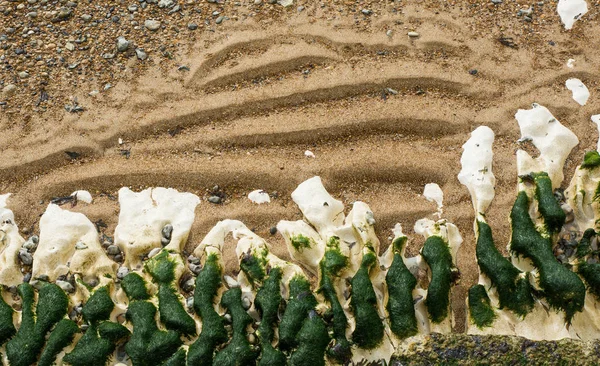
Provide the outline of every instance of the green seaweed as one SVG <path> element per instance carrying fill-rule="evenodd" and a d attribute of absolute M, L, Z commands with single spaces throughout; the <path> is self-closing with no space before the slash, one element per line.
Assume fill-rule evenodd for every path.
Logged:
<path fill-rule="evenodd" d="M 600 300 L 600 264 L 596 263 L 590 263 L 584 262 L 579 264 L 577 268 L 577 272 L 583 277 L 590 292 L 595 296 L 597 300 Z"/>
<path fill-rule="evenodd" d="M 552 186 L 552 182 L 547 173 L 542 172 L 534 174 L 534 179 L 536 186 L 535 194 L 538 201 L 538 209 L 544 220 L 547 230 L 552 233 L 556 233 L 560 231 L 566 220 L 566 215 L 553 193 Z"/>
<path fill-rule="evenodd" d="M 297 346 L 297 341 L 296 336 L 302 327 L 304 322 L 307 317 L 309 312 L 315 308 L 318 303 L 311 290 L 309 281 L 304 276 L 296 275 L 289 281 L 290 293 L 288 302 L 279 326 L 279 347 L 283 350 L 289 350 Z"/>
<path fill-rule="evenodd" d="M 185 349 L 181 348 L 167 360 L 163 363 L 162 362 L 162 366 L 185 366 L 186 364 L 186 354 Z"/>
<path fill-rule="evenodd" d="M 468 305 L 470 318 L 477 327 L 481 329 L 491 326 L 496 318 L 496 315 L 491 305 L 490 300 L 484 286 L 479 284 L 471 287 L 468 293 Z"/>
<path fill-rule="evenodd" d="M 11 306 L 8 305 L 4 300 L 0 291 L 0 346 L 10 339 L 16 332 L 13 322 L 13 316 L 14 312 Z"/>
<path fill-rule="evenodd" d="M 252 318 L 248 314 L 243 307 L 241 297 L 242 293 L 240 288 L 236 287 L 228 290 L 222 295 L 221 303 L 228 311 L 232 315 L 233 331 L 232 338 L 229 344 L 215 355 L 214 364 L 220 366 L 244 366 L 255 365 L 258 354 L 253 348 L 246 336 L 246 329 L 252 322 Z"/>
<path fill-rule="evenodd" d="M 579 277 L 560 264 L 554 256 L 550 240 L 541 236 L 530 217 L 528 212 L 529 200 L 525 191 L 520 191 L 510 213 L 512 227 L 511 250 L 515 253 L 531 260 L 533 264 L 539 271 L 539 284 L 541 288 L 541 295 L 545 297 L 551 307 L 565 311 L 565 319 L 568 324 L 575 313 L 583 310 L 585 295 L 585 286 Z"/>
<path fill-rule="evenodd" d="M 219 263 L 219 257 L 215 254 L 209 254 L 203 268 L 197 277 L 194 295 L 194 310 L 198 314 L 202 321 L 202 329 L 198 338 L 189 348 L 188 355 L 188 365 L 213 365 L 213 355 L 217 346 L 227 341 L 227 333 L 224 326 L 223 320 L 217 313 L 214 308 L 214 302 L 221 284 L 222 269 Z"/>
<path fill-rule="evenodd" d="M 346 339 L 347 318 L 337 296 L 336 290 L 332 279 L 338 276 L 340 271 L 347 265 L 348 259 L 341 252 L 339 248 L 339 238 L 334 236 L 328 241 L 326 250 L 323 258 L 320 263 L 321 278 L 318 291 L 323 294 L 327 302 L 329 302 L 333 316 L 333 333 L 334 341 L 327 353 L 333 359 L 341 363 L 347 362 L 351 356 L 351 351 L 350 342 Z"/>
<path fill-rule="evenodd" d="M 90 297 L 82 309 L 82 314 L 84 319 L 89 322 L 92 323 L 108 319 L 111 313 L 114 308 L 114 304 L 110 297 L 107 287 L 102 287 L 94 292 Z"/>
<path fill-rule="evenodd" d="M 507 308 L 519 316 L 524 318 L 533 308 L 534 300 L 531 294 L 531 288 L 529 283 L 525 278 L 521 277 L 521 273 L 510 261 L 500 254 L 494 243 L 490 226 L 485 222 L 477 220 L 477 227 L 478 231 L 476 247 L 476 256 L 478 264 L 482 273 L 488 277 L 498 293 L 499 297 L 499 305 L 500 309 Z"/>
<path fill-rule="evenodd" d="M 297 251 L 301 251 L 304 249 L 309 249 L 312 247 L 312 243 L 311 239 L 301 234 L 297 234 L 299 235 L 293 236 L 290 239 L 291 244 L 295 249 Z"/>
<path fill-rule="evenodd" d="M 74 335 L 80 330 L 74 321 L 67 319 L 61 319 L 55 327 L 53 331 L 50 335 L 44 348 L 41 354 L 37 366 L 51 366 L 55 361 L 58 354 L 73 341 Z"/>
<path fill-rule="evenodd" d="M 417 284 L 417 280 L 408 269 L 405 264 L 401 255 L 402 249 L 408 239 L 404 236 L 398 238 L 392 243 L 393 247 L 394 255 L 392 263 L 386 275 L 386 283 L 388 290 L 388 301 L 386 307 L 389 315 L 390 323 L 390 328 L 395 335 L 402 339 L 415 335 L 418 331 L 418 329 L 413 300 L 412 293 Z"/>
<path fill-rule="evenodd" d="M 577 246 L 576 256 L 581 259 L 587 256 L 592 253 L 591 242 L 592 238 L 597 235 L 593 228 L 589 228 L 583 233 L 582 237 Z"/>
<path fill-rule="evenodd" d="M 9 340 L 6 346 L 6 353 L 11 365 L 18 366 L 27 366 L 35 363 L 46 341 L 46 335 L 56 323 L 57 323 L 67 314 L 68 299 L 66 295 L 57 285 L 44 283 L 39 291 L 38 302 L 36 308 L 35 316 L 33 311 L 34 299 L 34 290 L 32 286 L 27 283 L 23 283 L 17 288 L 22 301 L 22 313 L 21 326 L 13 338 Z M 62 332 L 54 338 L 62 340 Z"/>
<path fill-rule="evenodd" d="M 262 282 L 266 275 L 267 261 L 268 250 L 266 248 L 258 254 L 255 250 L 250 249 L 247 253 L 242 254 L 240 262 L 240 267 L 246 274 L 251 284 L 255 284 L 255 282 Z"/>
<path fill-rule="evenodd" d="M 354 314 L 356 323 L 356 327 L 352 334 L 352 339 L 355 344 L 362 348 L 369 349 L 376 347 L 382 341 L 384 333 L 384 326 L 377 311 L 377 299 L 369 274 L 372 267 L 376 264 L 377 260 L 373 250 L 363 255 L 360 267 L 354 276 L 351 281 L 352 293 L 350 304 Z"/>
<path fill-rule="evenodd" d="M 581 165 L 582 170 L 583 169 L 592 169 L 596 167 L 600 166 L 600 155 L 598 151 L 592 150 L 594 151 L 589 151 L 585 154 L 583 162 Z"/>
<path fill-rule="evenodd" d="M 105 366 L 109 356 L 115 350 L 115 345 L 109 340 L 98 337 L 97 326 L 91 324 L 84 334 L 80 339 L 73 350 L 64 356 L 63 360 L 68 364 L 75 366 Z"/>
<path fill-rule="evenodd" d="M 325 366 L 325 352 L 329 342 L 329 337 L 325 323 L 313 309 L 309 313 L 297 335 L 297 339 L 298 347 L 292 354 L 290 358 L 290 365 L 295 366 Z"/>
<path fill-rule="evenodd" d="M 258 334 L 261 346 L 261 354 L 258 364 L 261 366 L 277 366 L 286 364 L 286 357 L 281 351 L 273 347 L 272 343 L 275 334 L 274 329 L 277 324 L 278 313 L 279 307 L 283 299 L 280 292 L 280 285 L 282 277 L 282 270 L 278 267 L 274 267 L 270 272 L 262 287 L 257 292 L 255 303 L 257 309 L 261 316 L 261 322 L 258 328 Z"/>
<path fill-rule="evenodd" d="M 153 280 L 159 283 L 170 284 L 175 280 L 175 269 L 176 265 L 174 261 L 169 256 L 169 252 L 164 249 L 162 251 L 150 259 L 145 263 L 145 268 L 147 272 L 152 276 Z"/>
<path fill-rule="evenodd" d="M 449 247 L 441 237 L 437 236 L 430 236 L 426 241 L 423 247 L 422 252 L 423 259 L 425 260 L 431 269 L 431 280 L 427 292 L 427 297 L 425 301 L 432 323 L 440 323 L 448 316 L 448 312 L 450 301 L 450 291 L 452 280 L 452 269 L 453 265 Z"/>
<path fill-rule="evenodd" d="M 173 330 L 162 331 L 158 329 L 155 319 L 157 308 L 150 302 L 137 300 L 130 303 L 126 315 L 127 320 L 133 324 L 133 332 L 128 343 L 125 346 L 125 350 L 131 359 L 134 366 L 149 366 L 159 364 L 167 360 L 178 350 L 182 343 L 179 334 Z"/>
<path fill-rule="evenodd" d="M 148 300 L 150 297 L 147 290 L 144 279 L 138 274 L 134 272 L 129 272 L 121 281 L 121 286 L 130 300 Z"/>

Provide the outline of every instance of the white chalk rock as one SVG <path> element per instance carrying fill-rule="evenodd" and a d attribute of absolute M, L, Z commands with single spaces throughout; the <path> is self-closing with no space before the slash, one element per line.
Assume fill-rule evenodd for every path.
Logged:
<path fill-rule="evenodd" d="M 319 234 L 308 224 L 302 220 L 294 221 L 282 221 L 277 224 L 277 231 L 283 236 L 290 255 L 294 260 L 302 264 L 314 274 L 318 274 L 318 266 L 320 261 L 324 254 L 325 246 Z"/>
<path fill-rule="evenodd" d="M 571 78 L 566 81 L 566 86 L 572 93 L 572 98 L 578 103 L 582 106 L 586 104 L 588 99 L 590 95 L 588 88 L 584 85 L 582 81 L 576 78 Z"/>
<path fill-rule="evenodd" d="M 71 196 L 75 196 L 77 197 L 77 201 L 81 201 L 86 203 L 91 204 L 93 199 L 92 200 L 92 196 L 89 191 L 83 190 L 79 190 L 72 193 Z"/>
<path fill-rule="evenodd" d="M 304 153 L 305 156 L 309 158 L 315 158 L 315 154 L 311 151 L 310 150 L 306 150 Z"/>
<path fill-rule="evenodd" d="M 597 151 L 600 151 L 600 114 L 596 114 L 598 115 L 592 115 L 591 118 L 592 122 L 596 124 L 598 129 L 599 135 L 599 137 L 597 147 Z"/>
<path fill-rule="evenodd" d="M 270 203 L 270 198 L 268 193 L 263 190 L 256 190 L 254 191 L 253 191 L 248 194 L 248 198 L 253 202 L 259 204 L 266 203 Z"/>
<path fill-rule="evenodd" d="M 564 179 L 563 170 L 565 161 L 571 151 L 579 142 L 578 138 L 573 132 L 563 125 L 552 115 L 548 109 L 538 104 L 534 103 L 531 109 L 527 110 L 519 109 L 515 116 L 521 131 L 522 140 L 526 139 L 531 141 L 540 152 L 539 156 L 534 159 L 525 151 L 519 149 L 517 152 L 517 167 L 519 175 L 526 175 L 530 173 L 547 172 L 552 182 L 553 188 L 558 188 Z"/>
<path fill-rule="evenodd" d="M 575 60 L 573 59 L 568 59 L 567 62 L 566 66 L 569 68 L 574 68 L 574 64 Z"/>
<path fill-rule="evenodd" d="M 492 162 L 493 158 L 492 145 L 494 141 L 494 132 L 488 127 L 484 126 L 480 126 L 471 133 L 471 136 L 463 146 L 463 153 L 461 157 L 461 170 L 458 176 L 460 183 L 466 186 L 469 191 L 477 218 L 484 214 L 490 205 L 495 195 L 494 187 L 496 182 L 495 177 L 492 171 Z"/>
<path fill-rule="evenodd" d="M 557 11 L 560 17 L 562 22 L 567 30 L 571 29 L 576 21 L 588 12 L 587 2 L 584 0 L 559 0 L 557 7 Z"/>
<path fill-rule="evenodd" d="M 11 193 L 0 195 L 0 283 L 7 286 L 14 286 L 22 283 L 23 275 L 20 270 L 20 265 L 18 255 L 21 247 L 25 241 L 20 235 L 18 228 L 15 222 L 13 211 L 7 208 L 7 201 Z"/>
<path fill-rule="evenodd" d="M 344 220 L 344 207 L 342 202 L 333 198 L 326 190 L 323 185 L 320 177 L 316 176 L 301 183 L 292 193 L 292 199 L 298 206 L 307 220 L 315 227 L 322 237 L 329 236 L 334 228 L 343 224 Z"/>
<path fill-rule="evenodd" d="M 95 225 L 83 214 L 65 210 L 54 204 L 50 204 L 40 219 L 40 234 L 38 247 L 33 256 L 33 265 L 32 274 L 33 278 L 46 274 L 51 281 L 55 281 L 57 277 L 69 273 L 80 274 L 84 276 L 103 278 L 106 273 L 114 277 L 117 267 L 117 263 L 109 259 L 101 246 Z"/>
<path fill-rule="evenodd" d="M 423 195 L 428 201 L 437 203 L 437 213 L 438 217 L 441 217 L 443 205 L 443 192 L 437 183 L 427 183 L 424 188 Z"/>
<path fill-rule="evenodd" d="M 181 251 L 186 242 L 195 217 L 195 208 L 200 202 L 199 197 L 191 193 L 178 191 L 171 188 L 150 188 L 136 193 L 123 186 L 119 191 L 120 212 L 118 225 L 115 230 L 115 244 L 119 246 L 125 256 L 125 265 L 131 267 L 141 265 L 141 257 L 148 254 L 152 249 L 164 247 L 169 250 Z M 170 238 L 164 236 L 164 228 L 171 224 L 172 230 L 167 230 Z"/>

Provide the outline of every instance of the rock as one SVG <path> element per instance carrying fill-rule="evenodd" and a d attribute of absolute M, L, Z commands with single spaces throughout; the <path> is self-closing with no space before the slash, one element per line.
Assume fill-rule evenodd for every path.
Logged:
<path fill-rule="evenodd" d="M 75 290 L 74 286 L 70 283 L 66 281 L 57 280 L 56 283 L 62 290 L 68 293 L 71 293 L 75 291 Z"/>
<path fill-rule="evenodd" d="M 174 1 L 172 0 L 161 0 L 158 2 L 158 6 L 161 8 L 170 8 L 174 5 Z"/>
<path fill-rule="evenodd" d="M 132 12 L 132 13 L 138 10 L 137 4 L 136 6 L 135 4 L 133 5 L 128 6 L 128 11 Z"/>
<path fill-rule="evenodd" d="M 191 255 L 189 256 L 188 256 L 187 260 L 189 263 L 196 264 L 196 265 L 200 264 L 200 260 L 199 258 L 194 256 L 195 255 Z"/>
<path fill-rule="evenodd" d="M 170 240 L 172 236 L 173 226 L 170 224 L 168 224 L 164 226 L 161 232 L 162 236 Z"/>
<path fill-rule="evenodd" d="M 66 20 L 71 17 L 72 13 L 72 9 L 63 7 L 63 8 L 60 9 L 56 17 L 51 21 L 55 22 L 62 21 Z"/>
<path fill-rule="evenodd" d="M 372 11 L 368 9 L 363 9 L 361 10 L 362 14 L 367 15 L 371 15 L 372 13 Z"/>
<path fill-rule="evenodd" d="M 245 310 L 247 310 L 251 307 L 252 303 L 247 297 L 243 297 L 242 300 L 242 305 Z"/>
<path fill-rule="evenodd" d="M 23 282 L 27 283 L 31 280 L 32 274 L 29 272 L 25 273 L 25 274 L 23 278 Z"/>
<path fill-rule="evenodd" d="M 129 269 L 126 267 L 122 267 L 124 266 L 120 267 L 119 266 L 117 273 L 117 278 L 122 279 L 129 273 Z"/>
<path fill-rule="evenodd" d="M 473 70 L 469 70 L 469 74 L 473 75 L 477 75 L 478 71 L 475 69 L 471 69 Z"/>
<path fill-rule="evenodd" d="M 28 251 L 24 249 L 20 249 L 19 252 L 19 258 L 24 265 L 32 265 L 33 261 L 33 257 L 32 256 Z"/>
<path fill-rule="evenodd" d="M 28 72 L 24 71 L 20 72 L 19 71 L 18 76 L 22 79 L 26 79 L 30 77 L 28 76 L 30 76 Z"/>
<path fill-rule="evenodd" d="M 29 237 L 22 247 L 26 249 L 26 250 L 30 252 L 35 250 L 37 247 L 39 240 L 38 236 L 36 235 L 32 235 L 34 236 Z"/>
<path fill-rule="evenodd" d="M 7 98 L 9 98 L 15 95 L 17 91 L 17 86 L 13 84 L 7 84 L 2 90 L 3 96 Z"/>
<path fill-rule="evenodd" d="M 121 253 L 121 252 L 120 248 L 116 245 L 110 245 L 107 249 L 107 253 L 110 255 L 117 255 Z"/>
<path fill-rule="evenodd" d="M 278 0 L 277 3 L 282 6 L 285 7 L 287 7 L 293 5 L 293 0 Z"/>
<path fill-rule="evenodd" d="M 392 37 L 393 33 L 393 32 L 391 29 L 386 31 L 386 36 L 388 37 Z"/>
<path fill-rule="evenodd" d="M 135 51 L 138 59 L 143 61 L 147 59 L 148 57 L 148 56 L 142 49 L 138 48 Z"/>
<path fill-rule="evenodd" d="M 162 249 L 160 248 L 155 248 L 151 250 L 148 255 L 148 258 L 151 258 L 157 255 Z"/>
<path fill-rule="evenodd" d="M 238 287 L 240 286 L 239 282 L 232 277 L 227 275 L 225 275 L 224 278 L 226 283 L 229 288 L 233 288 Z"/>
<path fill-rule="evenodd" d="M 188 266 L 190 270 L 191 271 L 196 275 L 198 275 L 202 269 L 202 267 L 203 266 L 191 263 Z"/>
<path fill-rule="evenodd" d="M 75 248 L 78 250 L 81 250 L 86 249 L 89 247 L 86 244 L 80 241 L 79 241 L 75 244 Z"/>
<path fill-rule="evenodd" d="M 410 31 L 409 33 L 408 31 L 408 36 L 414 38 L 419 37 L 420 35 L 419 33 L 414 31 Z"/>
<path fill-rule="evenodd" d="M 73 43 L 67 42 L 65 46 L 66 49 L 70 51 L 74 51 L 75 47 Z"/>
<path fill-rule="evenodd" d="M 277 229 L 274 225 L 274 227 L 271 227 L 270 230 L 269 229 L 271 235 L 275 235 L 277 233 Z"/>
<path fill-rule="evenodd" d="M 192 309 L 193 308 L 194 300 L 193 296 L 191 296 L 186 299 L 186 305 L 188 309 Z"/>
<path fill-rule="evenodd" d="M 117 50 L 120 52 L 125 52 L 129 47 L 130 46 L 130 42 L 122 36 L 121 36 L 117 38 Z"/>
<path fill-rule="evenodd" d="M 500 4 L 504 1 L 502 0 L 492 0 L 490 1 L 494 4 Z"/>
<path fill-rule="evenodd" d="M 210 196 L 208 199 L 209 202 L 214 204 L 218 204 L 222 202 L 222 201 L 221 197 L 217 196 Z"/>
<path fill-rule="evenodd" d="M 224 16 L 219 16 L 216 20 L 216 24 L 220 24 L 227 18 Z"/>
<path fill-rule="evenodd" d="M 195 22 L 190 22 L 189 24 L 188 22 L 187 28 L 190 30 L 196 30 L 198 28 L 198 24 L 194 23 Z"/>
<path fill-rule="evenodd" d="M 193 278 L 190 278 L 182 284 L 181 288 L 184 292 L 188 292 L 188 293 L 193 291 L 195 286 L 195 283 Z"/>
<path fill-rule="evenodd" d="M 168 15 L 170 15 L 174 13 L 179 12 L 181 9 L 180 5 L 175 5 L 168 13 Z"/>
<path fill-rule="evenodd" d="M 86 22 L 89 22 L 92 18 L 93 17 L 89 14 L 83 14 L 81 17 L 82 20 Z"/>
<path fill-rule="evenodd" d="M 30 12 L 26 14 L 26 17 L 30 18 L 34 19 L 32 18 L 37 18 L 37 14 L 38 16 L 37 12 L 33 11 L 34 12 Z"/>
<path fill-rule="evenodd" d="M 148 30 L 152 31 L 156 31 L 160 28 L 161 24 L 160 21 L 156 20 L 149 19 L 144 22 L 144 25 Z"/>
<path fill-rule="evenodd" d="M 305 8 L 304 6 L 298 6 L 297 10 L 298 12 L 302 12 Z"/>

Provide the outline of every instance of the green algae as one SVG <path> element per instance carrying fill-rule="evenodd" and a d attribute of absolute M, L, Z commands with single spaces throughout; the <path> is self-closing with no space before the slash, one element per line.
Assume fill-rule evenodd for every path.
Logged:
<path fill-rule="evenodd" d="M 500 309 L 507 308 L 522 318 L 532 310 L 534 303 L 529 282 L 525 278 L 520 277 L 521 273 L 509 260 L 501 255 L 494 243 L 490 226 L 486 223 L 478 220 L 477 225 L 478 233 L 476 247 L 476 256 L 478 264 L 482 273 L 488 277 L 495 288 L 499 296 L 499 305 Z"/>
<path fill-rule="evenodd" d="M 224 326 L 223 320 L 217 313 L 214 308 L 214 302 L 221 284 L 222 269 L 219 263 L 219 257 L 215 254 L 209 254 L 203 268 L 198 275 L 196 282 L 193 307 L 195 311 L 202 320 L 202 329 L 198 338 L 189 348 L 188 355 L 188 365 L 213 365 L 213 355 L 217 346 L 227 341 L 227 333 Z"/>
<path fill-rule="evenodd" d="M 68 364 L 75 366 L 105 366 L 109 356 L 115 349 L 115 345 L 109 340 L 98 337 L 96 325 L 91 325 L 80 339 L 72 351 L 64 356 L 63 360 Z"/>
<path fill-rule="evenodd" d="M 404 236 L 397 239 L 392 243 L 394 254 L 392 263 L 386 275 L 386 283 L 388 291 L 388 301 L 386 305 L 390 321 L 390 328 L 395 335 L 402 339 L 415 335 L 418 331 L 417 321 L 416 319 L 412 292 L 416 286 L 417 280 L 408 269 L 405 264 L 401 255 L 402 249 L 408 239 Z"/>
<path fill-rule="evenodd" d="M 43 284 L 39 292 L 35 315 L 33 310 L 34 302 L 34 290 L 32 286 L 27 283 L 23 283 L 17 288 L 22 301 L 22 313 L 21 326 L 12 339 L 10 339 L 6 345 L 6 354 L 11 365 L 18 366 L 23 366 L 30 365 L 36 362 L 39 354 L 46 342 L 46 335 L 56 323 L 57 323 L 65 316 L 67 311 L 68 299 L 65 293 L 56 284 Z M 60 335 L 55 336 L 59 341 L 64 339 L 62 332 Z"/>
<path fill-rule="evenodd" d="M 348 361 L 351 356 L 351 350 L 350 343 L 345 336 L 348 321 L 342 306 L 339 301 L 333 281 L 333 278 L 339 276 L 339 272 L 348 265 L 348 259 L 341 252 L 339 248 L 339 238 L 334 236 L 329 239 L 324 256 L 320 263 L 321 276 L 320 277 L 319 292 L 322 293 L 326 300 L 331 305 L 331 312 L 333 316 L 332 324 L 334 342 L 327 352 L 329 356 L 338 362 L 343 363 Z"/>
<path fill-rule="evenodd" d="M 258 354 L 253 348 L 247 338 L 246 328 L 252 323 L 252 319 L 243 307 L 241 297 L 242 293 L 240 288 L 236 287 L 228 290 L 222 295 L 221 303 L 232 316 L 233 331 L 231 341 L 221 351 L 217 353 L 214 360 L 214 364 L 220 366 L 246 366 L 255 365 Z"/>
<path fill-rule="evenodd" d="M 594 150 L 595 151 L 589 151 L 585 154 L 583 162 L 581 165 L 582 170 L 583 169 L 592 169 L 596 167 L 600 166 L 600 154 L 599 152 Z"/>
<path fill-rule="evenodd" d="M 547 173 L 543 172 L 534 175 L 534 179 L 536 186 L 535 194 L 538 202 L 538 209 L 544 220 L 546 227 L 550 233 L 556 233 L 560 231 L 566 220 L 566 216 L 555 196 L 552 189 L 552 183 Z"/>
<path fill-rule="evenodd" d="M 302 326 L 298 333 L 296 338 L 298 345 L 297 349 L 293 352 L 290 358 L 290 365 L 295 366 L 325 366 L 325 353 L 330 340 L 325 322 L 321 319 L 315 311 L 311 310 L 306 318 L 303 322 Z"/>
<path fill-rule="evenodd" d="M 144 279 L 138 274 L 134 272 L 129 272 L 121 281 L 121 286 L 130 300 L 149 300 L 150 296 L 147 290 Z"/>
<path fill-rule="evenodd" d="M 246 274 L 251 284 L 255 284 L 255 282 L 262 282 L 266 274 L 268 249 L 264 248 L 265 249 L 258 253 L 254 250 L 250 249 L 247 253 L 242 254 L 240 262 L 240 267 Z"/>
<path fill-rule="evenodd" d="M 163 363 L 162 362 L 162 366 L 186 366 L 186 354 L 185 349 L 181 348 L 167 360 Z"/>
<path fill-rule="evenodd" d="M 302 327 L 304 322 L 310 311 L 316 307 L 317 301 L 311 290 L 309 281 L 304 276 L 296 275 L 289 281 L 290 293 L 288 302 L 279 326 L 279 347 L 283 350 L 288 350 L 297 346 L 297 341 L 296 336 Z"/>
<path fill-rule="evenodd" d="M 542 290 L 540 294 L 545 297 L 551 307 L 565 311 L 565 319 L 568 324 L 575 313 L 583 310 L 586 289 L 581 279 L 574 273 L 570 271 L 559 263 L 554 256 L 550 240 L 541 236 L 530 217 L 528 212 L 529 200 L 525 192 L 520 191 L 510 213 L 512 227 L 511 244 L 511 250 L 515 253 L 531 260 L 533 264 L 539 271 L 539 284 Z"/>
<path fill-rule="evenodd" d="M 298 235 L 290 237 L 290 241 L 292 246 L 293 246 L 296 251 L 301 251 L 304 249 L 309 249 L 311 248 L 313 244 L 311 239 L 301 234 L 298 234 Z"/>
<path fill-rule="evenodd" d="M 384 326 L 377 311 L 377 299 L 369 274 L 372 267 L 376 264 L 377 260 L 373 251 L 370 251 L 363 255 L 361 265 L 351 281 L 352 293 L 350 304 L 353 311 L 356 323 L 356 327 L 352 334 L 352 341 L 361 348 L 370 349 L 375 347 L 382 342 L 384 331 Z"/>
<path fill-rule="evenodd" d="M 103 320 L 107 320 L 111 313 L 114 308 L 114 304 L 110 297 L 107 287 L 102 287 L 94 292 L 90 297 L 82 309 L 82 314 L 85 320 L 91 323 L 97 322 Z"/>
<path fill-rule="evenodd" d="M 137 300 L 130 303 L 126 315 L 127 320 L 131 322 L 133 326 L 133 332 L 128 343 L 125 346 L 125 350 L 131 359 L 134 366 L 149 366 L 159 364 L 167 360 L 178 350 L 182 343 L 179 334 L 173 330 L 162 331 L 158 329 L 155 319 L 157 310 L 155 306 L 150 302 Z"/>
<path fill-rule="evenodd" d="M 145 263 L 145 268 L 146 272 L 150 274 L 155 282 L 168 284 L 172 283 L 175 279 L 175 269 L 176 265 L 173 259 L 169 258 L 169 252 L 164 249 L 162 251 L 150 259 Z"/>
<path fill-rule="evenodd" d="M 590 228 L 583 233 L 582 237 L 579 242 L 577 247 L 576 256 L 580 259 L 592 253 L 591 242 L 592 238 L 593 238 L 597 235 L 594 229 Z"/>
<path fill-rule="evenodd" d="M 491 326 L 496 318 L 496 315 L 491 305 L 490 300 L 484 286 L 482 285 L 474 285 L 469 289 L 468 296 L 468 301 L 469 315 L 474 324 L 481 329 Z"/>
<path fill-rule="evenodd" d="M 275 335 L 274 329 L 277 324 L 278 313 L 279 307 L 283 300 L 280 291 L 280 285 L 282 277 L 282 270 L 278 266 L 270 270 L 269 275 L 257 293 L 255 303 L 257 309 L 261 316 L 261 322 L 258 329 L 258 334 L 261 346 L 261 353 L 258 365 L 263 366 L 281 366 L 286 365 L 286 357 L 281 351 L 271 346 Z"/>
<path fill-rule="evenodd" d="M 37 366 L 51 366 L 55 361 L 58 354 L 73 341 L 75 334 L 80 330 L 74 321 L 67 319 L 61 319 L 56 325 L 48 339 L 45 347 L 41 354 Z"/>
<path fill-rule="evenodd" d="M 14 312 L 11 306 L 6 303 L 0 292 L 0 346 L 10 339 L 16 332 L 13 322 L 13 316 Z"/>
<path fill-rule="evenodd" d="M 439 236 L 430 236 L 426 241 L 423 247 L 422 252 L 423 259 L 425 260 L 431 269 L 431 280 L 427 292 L 427 297 L 425 301 L 432 323 L 441 323 L 448 315 L 448 310 L 450 302 L 450 291 L 452 280 L 452 259 L 449 248 L 445 241 Z"/>

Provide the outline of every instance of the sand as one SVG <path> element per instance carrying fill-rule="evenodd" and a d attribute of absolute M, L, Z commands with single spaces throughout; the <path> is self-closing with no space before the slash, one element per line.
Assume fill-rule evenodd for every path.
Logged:
<path fill-rule="evenodd" d="M 201 4 L 223 8 L 222 14 L 247 11 L 255 14 L 204 27 L 193 36 L 177 35 L 173 60 L 164 60 L 153 54 L 143 65 L 134 57 L 126 60 L 118 73 L 106 68 L 114 87 L 91 97 L 87 94 L 100 86 L 70 83 L 69 74 L 51 79 L 47 89 L 55 88 L 56 100 L 46 108 L 34 110 L 25 92 L 9 99 L 0 116 L 0 193 L 13 192 L 10 204 L 24 236 L 39 232 L 39 218 L 50 200 L 82 188 L 91 192 L 95 203 L 69 208 L 108 224 L 104 232 L 112 237 L 118 216 L 117 190 L 125 185 L 136 191 L 155 186 L 173 187 L 202 197 L 186 250 L 190 253 L 216 221 L 227 218 L 240 220 L 271 243 L 275 254 L 288 258 L 282 237 L 269 234 L 278 221 L 302 219 L 289 195 L 299 183 L 315 175 L 321 176 L 328 191 L 347 205 L 361 199 L 374 210 L 377 232 L 385 251 L 395 222 L 400 222 L 410 236 L 409 252 L 416 253 L 424 241 L 412 233 L 415 220 L 433 216 L 437 206 L 420 195 L 426 183 L 435 182 L 444 190 L 444 217 L 457 224 L 465 240 L 457 258 L 462 280 L 453 293 L 458 332 L 463 329 L 466 289 L 477 281 L 472 205 L 467 189 L 458 182 L 461 148 L 472 130 L 483 124 L 495 130 L 494 170 L 497 180 L 496 197 L 487 216 L 499 247 L 505 252 L 510 230 L 507 216 L 516 192 L 516 141 L 520 135 L 514 113 L 536 102 L 545 106 L 581 139 L 566 163 L 564 188 L 586 151 L 596 146 L 597 132 L 589 117 L 599 111 L 598 92 L 600 27 L 594 6 L 568 33 L 561 24 L 552 1 L 536 7 L 530 23 L 516 13 L 529 5 L 472 2 L 407 4 L 374 1 L 361 3 L 298 3 L 286 9 L 276 4 Z M 564 81 L 575 76 L 589 88 L 591 95 L 585 107 L 575 103 Z M 271 193 L 271 203 L 255 205 L 246 196 L 257 188 Z M 71 114 L 62 108 L 70 96 L 77 96 L 85 111 Z M 215 185 L 226 198 L 223 204 L 208 203 Z M 511 37 L 516 47 L 503 46 L 498 37 Z M 16 70 L 2 71 L 5 86 Z M 237 271 L 232 248 L 228 271 Z M 566 67 L 569 58 L 575 59 L 574 68 Z M 419 32 L 419 37 L 408 37 L 409 30 Z M 305 150 L 313 151 L 315 158 L 305 157 Z M 365 16 L 360 9 L 371 9 L 373 13 Z"/>

